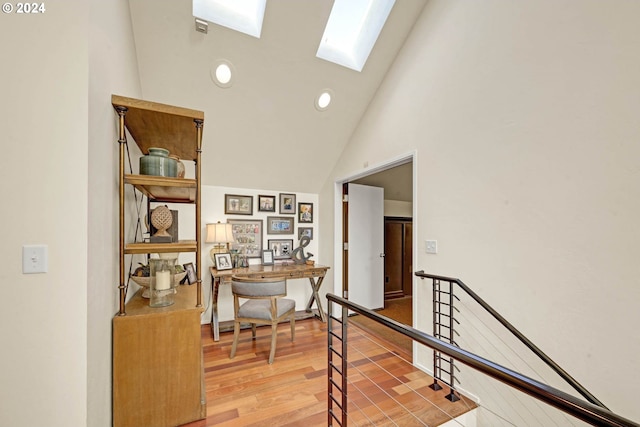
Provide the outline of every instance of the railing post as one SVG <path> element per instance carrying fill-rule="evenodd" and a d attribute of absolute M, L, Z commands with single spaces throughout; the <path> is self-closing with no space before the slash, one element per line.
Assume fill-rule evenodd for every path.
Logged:
<path fill-rule="evenodd" d="M 347 323 L 348 309 L 342 305 L 342 318 L 340 321 L 333 315 L 333 303 L 328 300 L 328 316 L 327 320 L 328 334 L 328 350 L 327 377 L 328 381 L 327 394 L 327 403 L 328 407 L 327 414 L 328 418 L 327 425 L 331 427 L 336 421 L 340 427 L 346 427 L 347 423 Z M 334 321 L 341 323 L 341 334 L 339 337 L 334 331 Z M 341 350 L 339 354 L 335 349 L 334 342 L 334 338 L 341 341 Z M 333 392 L 336 388 L 340 392 L 341 396 L 340 403 L 337 401 Z M 342 360 L 339 370 L 334 361 L 334 355 Z M 334 372 L 341 376 L 340 386 L 334 379 Z M 338 406 L 341 413 L 340 417 L 336 416 L 333 406 Z"/>
<path fill-rule="evenodd" d="M 454 325 L 456 320 L 454 316 L 455 312 L 454 303 L 454 296 L 453 283 L 448 281 L 449 285 L 449 343 L 453 345 L 458 346 L 455 340 L 455 332 Z M 449 358 L 450 380 L 449 384 L 450 388 L 450 393 L 445 397 L 452 402 L 458 401 L 461 399 L 454 393 L 455 379 L 455 369 L 454 359 L 450 356 Z"/>
<path fill-rule="evenodd" d="M 433 279 L 432 282 L 433 324 L 433 334 L 436 338 L 440 337 L 441 330 L 440 329 L 440 281 Z M 438 351 L 434 349 L 433 352 L 433 382 L 429 387 L 436 391 L 443 388 L 438 384 L 438 380 L 441 374 L 440 369 L 440 355 Z"/>

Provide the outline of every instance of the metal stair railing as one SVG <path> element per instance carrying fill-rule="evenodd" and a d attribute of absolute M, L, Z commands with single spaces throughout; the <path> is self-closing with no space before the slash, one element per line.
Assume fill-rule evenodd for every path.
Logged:
<path fill-rule="evenodd" d="M 454 317 L 457 310 L 454 304 L 456 297 L 450 284 L 448 289 L 442 289 L 439 282 L 434 284 L 433 289 L 433 334 L 435 338 L 442 340 L 459 347 L 455 339 L 456 332 L 455 328 L 455 324 L 460 322 Z M 449 386 L 449 394 L 445 397 L 452 402 L 459 400 L 459 398 L 455 393 L 455 384 L 459 382 L 455 375 L 457 369 L 453 358 L 443 356 L 441 352 L 433 350 L 433 363 L 434 381 L 430 387 L 434 390 L 441 390 L 442 386 L 438 383 L 438 379 Z M 448 381 L 444 378 L 443 373 L 448 375 Z"/>
<path fill-rule="evenodd" d="M 480 305 L 485 310 L 527 347 L 548 366 L 554 371 L 566 382 L 589 402 L 605 409 L 609 409 L 554 361 L 495 310 L 478 295 L 459 279 L 443 276 L 428 274 L 421 270 L 414 273 L 422 279 L 432 279 L 434 288 L 440 288 L 442 282 L 448 282 L 450 292 L 453 293 L 453 285 L 456 285 Z M 435 312 L 436 306 L 433 307 Z"/>
<path fill-rule="evenodd" d="M 459 348 L 452 344 L 378 314 L 373 311 L 333 294 L 327 294 L 328 304 L 328 337 L 329 352 L 328 371 L 329 379 L 328 425 L 333 426 L 336 421 L 341 427 L 346 427 L 348 390 L 346 382 L 348 357 L 347 350 L 347 318 L 349 311 L 358 313 L 410 338 L 486 375 L 589 424 L 596 426 L 613 427 L 640 427 L 640 425 L 608 410 L 602 406 L 584 400 L 531 378 L 472 353 Z M 342 307 L 342 320 L 334 316 L 334 303 Z M 341 335 L 333 333 L 333 322 L 340 322 L 342 330 Z M 341 352 L 337 351 L 333 344 L 334 339 L 341 341 Z M 340 402 L 332 395 L 338 388 L 341 395 Z M 335 361 L 336 357 L 342 359 L 340 369 Z M 341 374 L 340 386 L 334 377 Z M 449 279 L 433 275 L 438 280 L 447 280 Z M 342 412 L 340 418 L 336 413 L 335 408 Z M 422 272 L 417 272 L 416 275 L 427 276 Z"/>

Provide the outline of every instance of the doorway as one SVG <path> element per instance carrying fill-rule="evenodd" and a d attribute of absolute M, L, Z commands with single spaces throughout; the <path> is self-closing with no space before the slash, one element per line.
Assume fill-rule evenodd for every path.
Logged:
<path fill-rule="evenodd" d="M 403 233 L 408 233 L 409 237 L 404 239 L 403 244 L 408 246 L 412 249 L 404 253 L 402 262 L 407 264 L 402 268 L 403 276 L 401 287 L 388 295 L 391 296 L 409 298 L 409 307 L 413 308 L 412 297 L 414 280 L 412 276 L 415 250 L 412 248 L 415 241 L 416 226 L 413 224 L 416 208 L 413 202 L 415 191 L 415 178 L 416 174 L 414 164 L 415 152 L 379 166 L 336 182 L 336 192 L 335 231 L 336 241 L 335 278 L 342 278 L 342 287 L 343 295 L 348 299 L 349 291 L 349 286 L 347 274 L 350 268 L 348 253 L 348 241 L 345 236 L 348 236 L 349 224 L 348 218 L 344 213 L 344 200 L 338 199 L 342 193 L 342 187 L 348 183 L 375 186 L 384 188 L 384 216 L 391 218 L 402 218 L 407 225 L 403 225 Z M 410 326 L 414 325 L 413 314 L 408 322 L 406 318 L 397 320 Z M 386 280 L 384 274 L 378 279 L 384 284 Z M 384 229 L 380 232 L 384 233 Z"/>
<path fill-rule="evenodd" d="M 384 300 L 412 297 L 412 274 L 413 270 L 412 265 L 413 254 L 412 245 L 412 218 L 402 217 L 391 217 L 385 216 L 384 221 Z"/>

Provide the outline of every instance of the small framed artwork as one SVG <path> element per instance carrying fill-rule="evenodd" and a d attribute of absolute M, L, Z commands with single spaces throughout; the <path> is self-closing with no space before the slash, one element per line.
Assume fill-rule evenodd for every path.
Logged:
<path fill-rule="evenodd" d="M 313 203 L 298 203 L 298 221 L 301 223 L 313 223 Z"/>
<path fill-rule="evenodd" d="M 311 227 L 298 227 L 298 240 L 300 240 L 303 236 L 307 236 L 311 241 L 313 238 L 313 228 Z"/>
<path fill-rule="evenodd" d="M 197 278 L 195 268 L 193 264 L 194 263 L 187 263 L 182 266 L 185 268 L 187 281 L 188 281 L 189 285 L 193 284 L 197 282 Z"/>
<path fill-rule="evenodd" d="M 263 195 L 259 195 L 258 198 L 258 211 L 267 212 L 275 212 L 275 196 Z"/>
<path fill-rule="evenodd" d="M 262 250 L 262 228 L 263 220 L 239 219 L 228 219 L 227 222 L 231 224 L 234 241 L 231 245 L 231 249 L 236 250 L 240 253 L 245 255 L 249 258 L 260 258 Z"/>
<path fill-rule="evenodd" d="M 290 259 L 293 249 L 293 239 L 269 239 L 268 242 L 268 249 L 273 251 L 273 256 L 274 260 L 281 259 Z"/>
<path fill-rule="evenodd" d="M 262 265 L 273 265 L 274 263 L 274 254 L 273 250 L 263 250 L 262 253 Z"/>
<path fill-rule="evenodd" d="M 231 257 L 230 253 L 217 253 L 219 254 L 214 254 L 214 256 L 216 264 L 216 269 L 219 270 L 225 270 L 232 269 L 232 264 Z"/>
<path fill-rule="evenodd" d="M 225 214 L 252 215 L 253 213 L 253 196 L 233 195 L 225 194 Z"/>
<path fill-rule="evenodd" d="M 279 212 L 281 214 L 296 214 L 296 194 L 280 193 L 279 196 L 280 209 Z"/>
<path fill-rule="evenodd" d="M 294 234 L 294 218 L 290 217 L 267 217 L 267 234 Z"/>

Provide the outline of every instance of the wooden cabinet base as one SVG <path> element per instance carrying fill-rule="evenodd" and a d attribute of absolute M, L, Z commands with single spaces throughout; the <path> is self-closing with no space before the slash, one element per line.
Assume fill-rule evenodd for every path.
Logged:
<path fill-rule="evenodd" d="M 201 309 L 194 306 L 196 286 L 179 286 L 174 305 L 161 308 L 149 308 L 147 299 L 142 299 L 138 292 L 127 305 L 126 316 L 116 316 L 113 320 L 113 426 L 118 427 L 138 427 L 142 426 L 167 427 L 189 423 L 206 417 L 206 403 L 203 384 L 203 372 L 200 321 Z"/>

